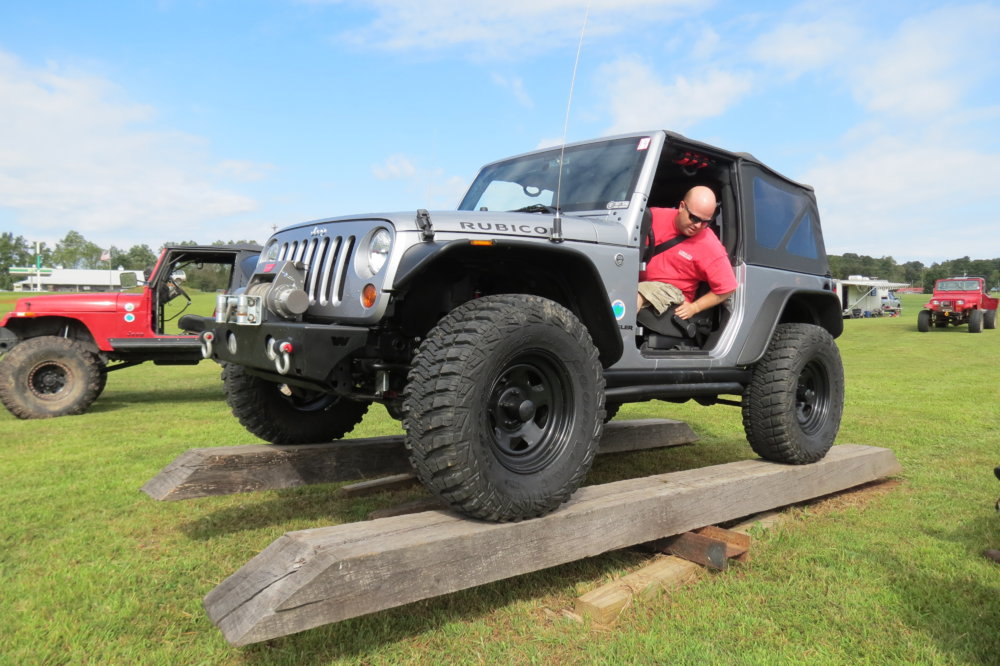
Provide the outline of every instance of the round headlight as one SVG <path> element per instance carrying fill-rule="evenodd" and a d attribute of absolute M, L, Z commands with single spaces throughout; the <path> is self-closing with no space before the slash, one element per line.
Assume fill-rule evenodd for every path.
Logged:
<path fill-rule="evenodd" d="M 391 246 L 391 234 L 384 228 L 380 228 L 373 233 L 369 244 L 368 255 L 368 264 L 372 274 L 378 273 L 384 266 L 387 260 Z"/>
<path fill-rule="evenodd" d="M 278 257 L 280 248 L 277 240 L 271 240 L 261 254 L 261 261 L 274 262 Z"/>

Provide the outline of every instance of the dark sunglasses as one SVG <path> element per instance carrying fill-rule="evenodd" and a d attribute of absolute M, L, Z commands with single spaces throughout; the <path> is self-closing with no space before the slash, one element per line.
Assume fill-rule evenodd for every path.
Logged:
<path fill-rule="evenodd" d="M 706 218 L 702 218 L 698 216 L 691 212 L 686 203 L 682 201 L 684 204 L 685 209 L 691 222 L 694 224 L 709 224 L 714 218 L 716 213 L 713 212 L 712 216 Z M 716 211 L 717 213 L 718 208 L 718 204 L 716 207 Z"/>

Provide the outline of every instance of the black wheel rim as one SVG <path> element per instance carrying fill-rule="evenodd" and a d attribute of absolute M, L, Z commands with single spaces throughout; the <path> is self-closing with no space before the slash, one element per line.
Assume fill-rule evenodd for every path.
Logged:
<path fill-rule="evenodd" d="M 55 399 L 66 387 L 72 375 L 71 369 L 62 364 L 50 361 L 46 361 L 35 366 L 28 375 L 27 384 L 31 393 L 38 398 L 45 400 Z"/>
<path fill-rule="evenodd" d="M 490 388 L 486 413 L 493 452 L 498 461 L 511 471 L 520 474 L 532 474 L 544 469 L 562 454 L 570 444 L 567 435 L 573 424 L 573 402 L 571 377 L 563 364 L 547 352 L 533 350 L 521 352 L 507 361 L 500 369 Z"/>
<path fill-rule="evenodd" d="M 814 359 L 805 366 L 799 376 L 796 389 L 796 398 L 795 402 L 796 418 L 801 430 L 807 434 L 813 434 L 819 431 L 825 422 L 830 408 L 831 397 L 830 393 L 829 376 L 825 365 Z"/>

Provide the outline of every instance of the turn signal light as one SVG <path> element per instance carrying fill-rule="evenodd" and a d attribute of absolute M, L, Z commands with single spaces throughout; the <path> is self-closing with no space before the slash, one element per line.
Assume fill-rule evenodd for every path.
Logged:
<path fill-rule="evenodd" d="M 366 308 L 371 308 L 375 303 L 377 296 L 377 288 L 372 284 L 368 284 L 363 288 L 361 301 L 363 306 Z"/>

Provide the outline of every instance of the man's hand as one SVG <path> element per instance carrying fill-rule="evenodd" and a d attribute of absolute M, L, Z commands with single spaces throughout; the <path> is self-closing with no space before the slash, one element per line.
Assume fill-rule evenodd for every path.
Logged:
<path fill-rule="evenodd" d="M 685 301 L 685 302 L 675 307 L 675 315 L 682 319 L 686 320 L 698 313 L 700 311 L 695 303 Z"/>
<path fill-rule="evenodd" d="M 732 292 L 728 292 L 724 294 L 716 294 L 709 292 L 692 303 L 687 301 L 675 307 L 675 315 L 684 320 L 685 320 L 726 300 Z"/>

